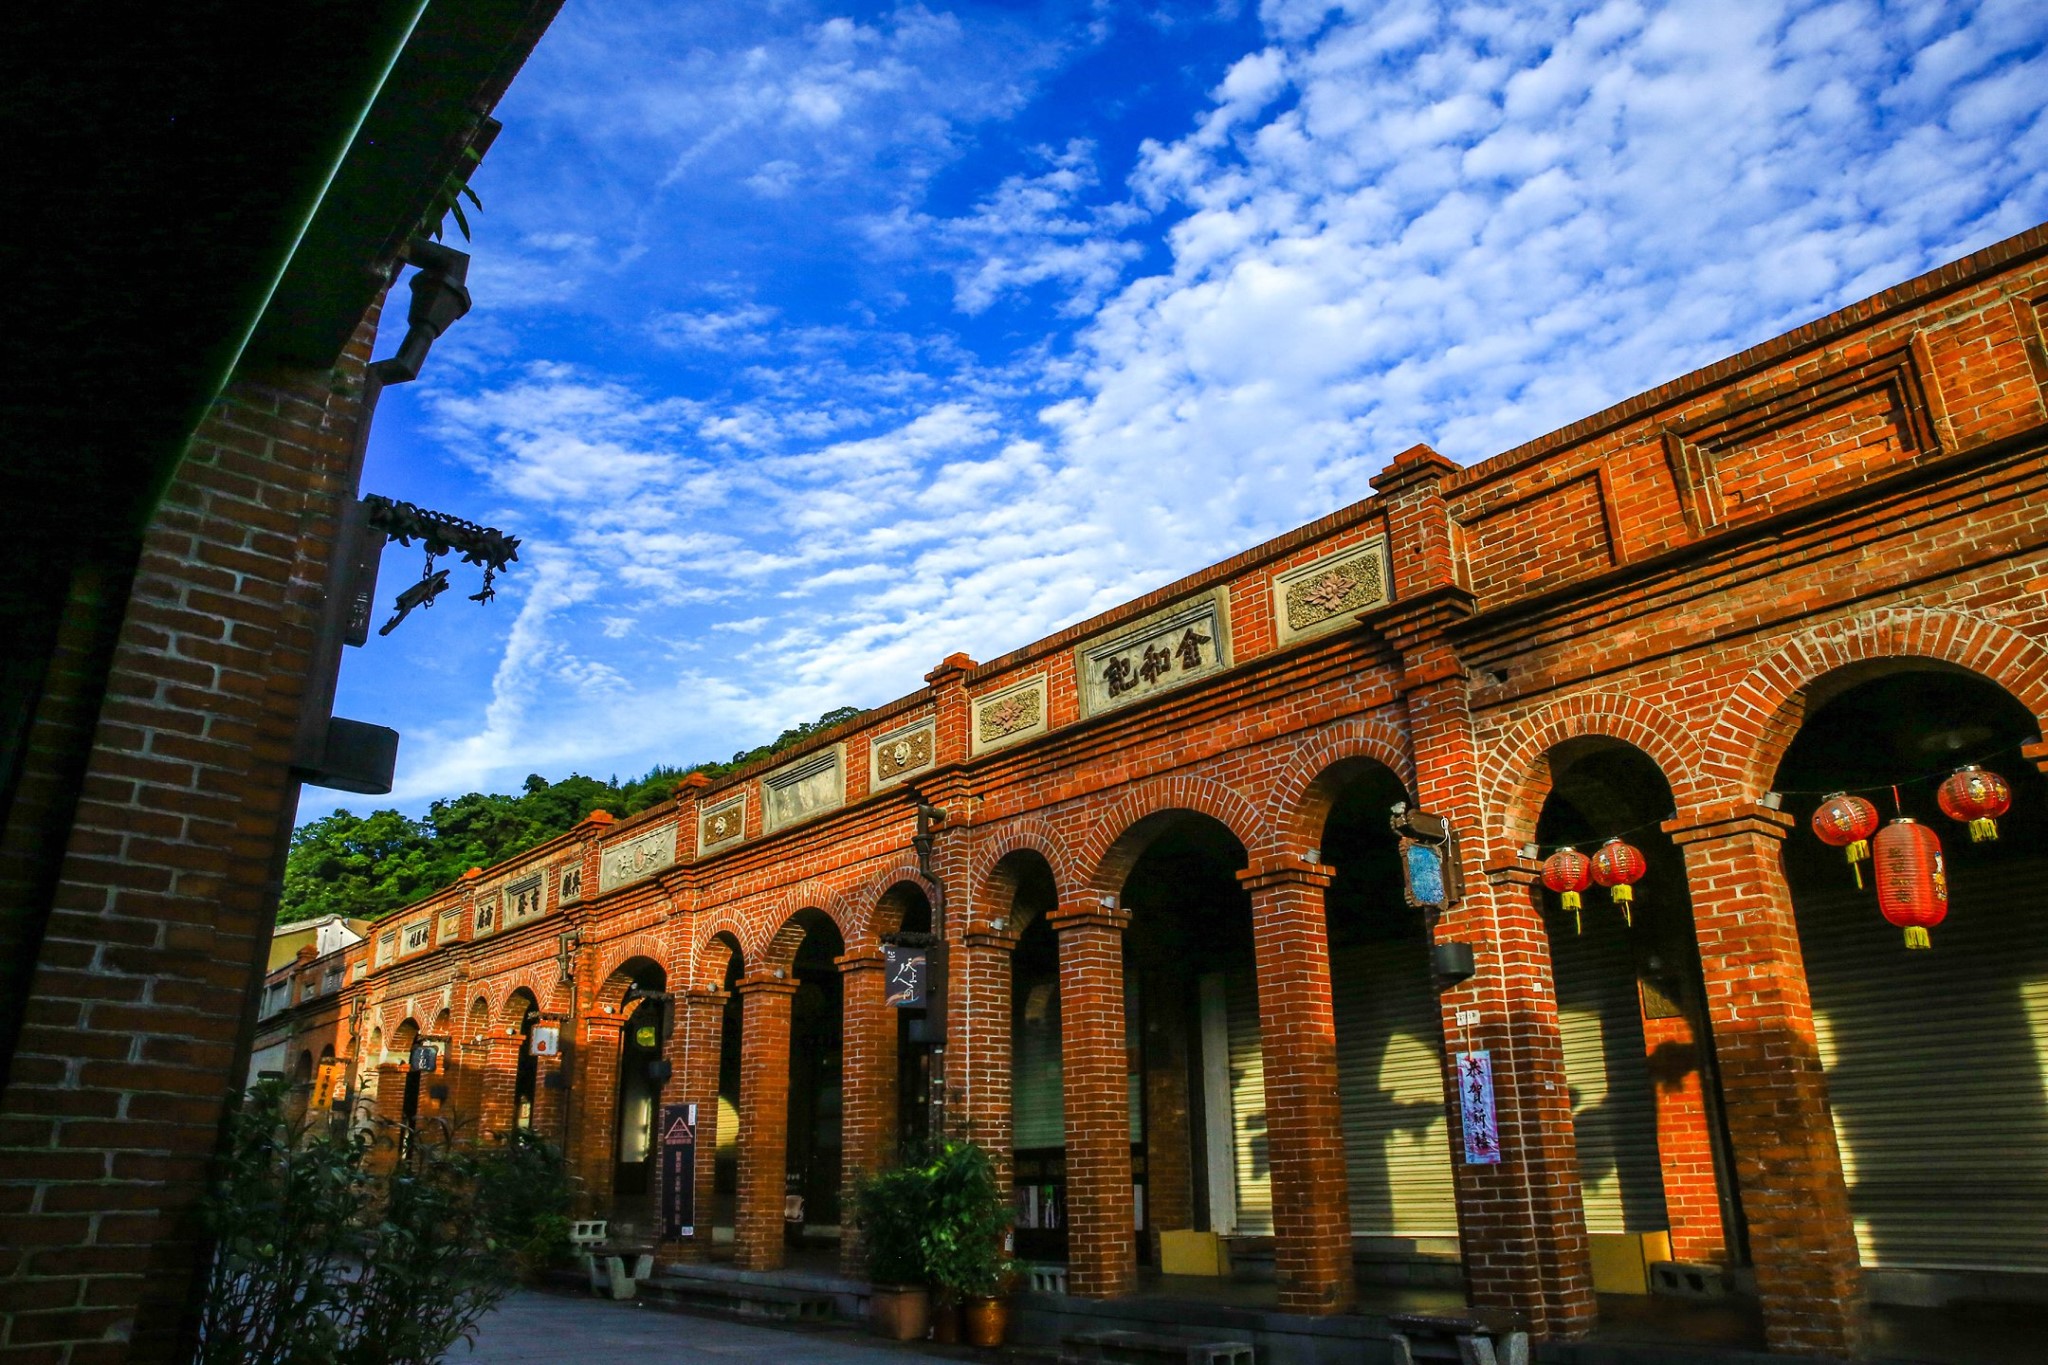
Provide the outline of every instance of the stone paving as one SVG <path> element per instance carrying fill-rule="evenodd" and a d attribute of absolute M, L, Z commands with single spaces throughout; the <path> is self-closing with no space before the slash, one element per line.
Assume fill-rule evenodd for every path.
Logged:
<path fill-rule="evenodd" d="M 852 1330 L 799 1331 L 755 1326 L 719 1319 L 591 1298 L 521 1291 L 511 1296 L 481 1324 L 474 1351 L 459 1344 L 445 1359 L 446 1365 L 551 1365 L 555 1362 L 628 1362 L 632 1365 L 726 1365 L 735 1359 L 767 1359 L 779 1365 L 896 1365 L 933 1356 L 922 1350 L 893 1347 Z"/>

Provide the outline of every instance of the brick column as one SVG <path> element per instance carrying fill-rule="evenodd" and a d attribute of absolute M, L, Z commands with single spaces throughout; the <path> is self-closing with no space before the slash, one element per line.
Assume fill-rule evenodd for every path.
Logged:
<path fill-rule="evenodd" d="M 396 1166 L 403 1123 L 403 1106 L 408 1070 L 404 1063 L 385 1062 L 376 1067 L 378 1080 L 373 1109 L 374 1121 L 368 1165 L 372 1173 L 390 1173 Z"/>
<path fill-rule="evenodd" d="M 1176 972 L 1146 973 L 1140 993 L 1147 1006 L 1143 1018 L 1147 1209 L 1154 1264 L 1158 1264 L 1157 1232 L 1194 1227 L 1192 1145 L 1187 1037 L 1187 1006 L 1182 977 Z"/>
<path fill-rule="evenodd" d="M 745 1270 L 779 1269 L 784 1259 L 783 1235 L 787 1157 L 786 1151 L 792 1008 L 797 982 L 790 978 L 750 975 L 738 984 L 743 1012 L 736 1232 L 737 1264 Z"/>
<path fill-rule="evenodd" d="M 1784 879 L 1778 844 L 1794 821 L 1783 813 L 1744 803 L 1683 813 L 1665 826 L 1684 853 L 1721 1084 L 1769 1347 L 1779 1352 L 1852 1355 L 1863 1333 L 1860 1265 L 1789 890 Z"/>
<path fill-rule="evenodd" d="M 531 1132 L 551 1143 L 567 1147 L 563 1122 L 564 1107 L 569 1103 L 570 1096 L 565 1084 L 566 1074 L 562 1067 L 562 1057 L 559 1052 L 555 1056 L 535 1058 L 535 1083 L 531 1121 Z M 569 1043 L 569 1030 L 566 1020 L 560 1016 L 544 1015 L 538 1026 L 554 1025 L 560 1030 L 559 1036 L 563 1044 Z"/>
<path fill-rule="evenodd" d="M 609 1216 L 616 1138 L 620 1059 L 626 1021 L 623 1015 L 596 1013 L 584 1018 L 584 1036 L 576 1067 L 576 1092 L 570 1115 L 570 1168 L 579 1185 L 579 1197 L 586 1217 Z"/>
<path fill-rule="evenodd" d="M 995 1163 L 1000 1184 L 1008 1190 L 1013 1174 L 1012 1107 L 1012 960 L 1017 941 L 1015 933 L 979 930 L 967 933 L 953 951 L 954 994 L 948 1011 L 949 1045 L 960 1081 L 954 1089 L 952 1114 L 962 1133 L 987 1150 Z"/>
<path fill-rule="evenodd" d="M 842 1206 L 840 1255 L 842 1272 L 855 1278 L 865 1274 L 865 1253 L 860 1234 L 853 1224 L 850 1203 L 857 1181 L 885 1166 L 896 1150 L 898 1098 L 898 1012 L 886 1003 L 886 974 L 883 955 L 878 949 L 865 949 L 836 959 L 842 975 L 843 1060 L 842 1065 Z"/>
<path fill-rule="evenodd" d="M 1135 1286 L 1135 1239 L 1130 1156 L 1128 1070 L 1122 951 L 1128 912 L 1102 904 L 1099 894 L 1084 892 L 1049 915 L 1059 946 L 1069 1245 L 1068 1287 L 1078 1297 L 1102 1299 L 1128 1294 Z"/>
<path fill-rule="evenodd" d="M 1648 1068 L 1654 1083 L 1659 1155 L 1673 1260 L 1697 1263 L 1726 1261 L 1726 1241 L 1722 1221 L 1712 1128 L 1706 1100 L 1701 1053 L 1691 1021 L 1683 1017 L 1643 1018 Z"/>
<path fill-rule="evenodd" d="M 721 990 L 692 990 L 677 995 L 675 1025 L 668 1040 L 666 1055 L 674 1071 L 663 1096 L 675 1095 L 674 1103 L 696 1104 L 698 1121 L 693 1184 L 694 1232 L 690 1237 L 660 1244 L 659 1255 L 664 1264 L 708 1261 L 713 1239 L 715 1192 L 715 1164 L 718 1141 L 719 1068 L 725 1012 L 730 994 Z M 655 1226 L 660 1227 L 660 1170 L 655 1180 Z"/>
<path fill-rule="evenodd" d="M 1345 1311 L 1354 1299 L 1348 1181 L 1337 1078 L 1336 1045 L 1324 900 L 1335 869 L 1292 859 L 1237 873 L 1251 898 L 1261 1033 L 1280 1309 L 1287 1312 L 1325 1314 Z"/>
<path fill-rule="evenodd" d="M 516 1123 L 516 1089 L 518 1068 L 524 1039 L 516 1033 L 508 1034 L 499 1026 L 477 1047 L 481 1054 L 481 1073 L 477 1085 L 479 1134 L 484 1141 L 492 1141 L 511 1131 Z"/>

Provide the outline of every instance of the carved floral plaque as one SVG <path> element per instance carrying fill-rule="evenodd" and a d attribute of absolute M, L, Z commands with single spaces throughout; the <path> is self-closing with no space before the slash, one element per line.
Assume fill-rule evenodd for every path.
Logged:
<path fill-rule="evenodd" d="M 1274 606 L 1277 632 L 1280 643 L 1351 624 L 1358 613 L 1386 604 L 1391 596 L 1384 537 L 1375 538 L 1278 575 L 1274 582 Z"/>
<path fill-rule="evenodd" d="M 877 788 L 896 782 L 911 773 L 930 766 L 934 760 L 935 746 L 935 721 L 928 718 L 913 725 L 878 737 L 871 742 L 871 786 Z"/>
<path fill-rule="evenodd" d="M 742 791 L 699 812 L 699 851 L 706 851 L 736 842 L 743 835 L 746 811 L 745 793 Z"/>
<path fill-rule="evenodd" d="M 601 852 L 599 888 L 601 893 L 651 875 L 672 865 L 675 860 L 675 826 L 666 825 L 606 846 Z"/>
<path fill-rule="evenodd" d="M 972 748 L 977 752 L 1015 742 L 1043 732 L 1048 727 L 1047 678 L 1042 674 L 972 700 L 973 714 Z"/>

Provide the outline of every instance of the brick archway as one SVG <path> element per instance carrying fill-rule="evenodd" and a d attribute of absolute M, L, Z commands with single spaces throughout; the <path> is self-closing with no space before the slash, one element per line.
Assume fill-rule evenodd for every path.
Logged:
<path fill-rule="evenodd" d="M 715 921 L 700 934 L 695 951 L 691 955 L 691 979 L 696 989 L 712 991 L 723 990 L 733 961 L 739 960 L 742 973 L 746 970 L 750 961 L 740 937 L 745 924 L 739 916 L 733 916 Z"/>
<path fill-rule="evenodd" d="M 1356 760 L 1370 761 L 1392 772 L 1408 794 L 1415 789 L 1413 762 L 1404 728 L 1379 716 L 1345 720 L 1309 738 L 1287 764 L 1268 799 L 1269 824 L 1291 846 L 1302 849 L 1317 846 L 1330 811 L 1344 783 L 1327 780 L 1338 766 Z"/>
<path fill-rule="evenodd" d="M 1147 818 L 1178 810 L 1210 816 L 1226 827 L 1245 849 L 1254 867 L 1269 857 L 1275 842 L 1271 828 L 1257 807 L 1237 790 L 1212 780 L 1184 774 L 1133 784 L 1092 825 L 1091 833 L 1074 860 L 1076 867 L 1090 869 L 1086 885 L 1104 893 L 1117 894 L 1149 839 L 1130 837 Z"/>
<path fill-rule="evenodd" d="M 936 882 L 926 877 L 914 862 L 897 862 L 864 880 L 855 890 L 846 893 L 847 917 L 845 923 L 854 926 L 854 932 L 841 931 L 849 953 L 878 947 L 881 935 L 900 929 L 900 913 L 892 915 L 882 907 L 892 888 L 902 884 L 916 886 L 936 913 L 945 902 L 943 890 Z"/>
<path fill-rule="evenodd" d="M 2028 709 L 2039 725 L 2048 720 L 2048 649 L 2022 632 L 1979 616 L 1944 608 L 1885 608 L 1829 623 L 1794 636 L 1758 663 L 1728 697 L 1705 748 L 1714 774 L 1738 796 L 1754 796 L 1767 789 L 1804 718 L 1803 697 L 1813 682 L 1848 665 L 1887 659 L 1924 659 L 1955 665 L 2000 686 Z"/>
<path fill-rule="evenodd" d="M 635 982 L 635 975 L 630 969 L 636 964 L 643 964 L 663 974 L 664 981 L 670 979 L 672 974 L 655 944 L 648 937 L 637 936 L 617 946 L 597 975 L 600 986 L 593 1004 L 601 1010 L 616 1011 L 623 1004 L 625 993 Z"/>
<path fill-rule="evenodd" d="M 1552 784 L 1547 755 L 1557 745 L 1573 739 L 1596 737 L 1624 742 L 1650 757 L 1663 775 L 1680 810 L 1709 802 L 1713 790 L 1699 746 L 1682 722 L 1668 712 L 1640 698 L 1612 692 L 1579 692 L 1549 703 L 1523 719 L 1481 765 L 1480 781 L 1490 846 L 1505 858 L 1533 838 L 1537 821 Z"/>

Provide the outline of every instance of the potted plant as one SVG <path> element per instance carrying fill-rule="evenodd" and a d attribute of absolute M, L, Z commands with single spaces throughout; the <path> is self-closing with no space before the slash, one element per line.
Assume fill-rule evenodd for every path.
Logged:
<path fill-rule="evenodd" d="M 999 1184 L 996 1165 L 986 1150 L 970 1142 L 950 1140 L 933 1145 L 922 1163 L 928 1179 L 928 1213 L 924 1231 L 925 1267 L 943 1306 L 960 1305 L 966 1338 L 972 1346 L 1000 1346 L 1007 1332 L 1008 1304 L 1005 1296 L 1015 1269 L 1003 1245 L 1011 1217 L 1010 1202 Z"/>
<path fill-rule="evenodd" d="M 924 1232 L 929 1203 L 928 1179 L 922 1165 L 907 1164 L 859 1179 L 852 1192 L 853 1217 L 862 1237 L 871 1283 L 869 1302 L 871 1329 L 879 1335 L 898 1341 L 923 1339 L 929 1327 L 930 1299 L 924 1251 Z"/>

